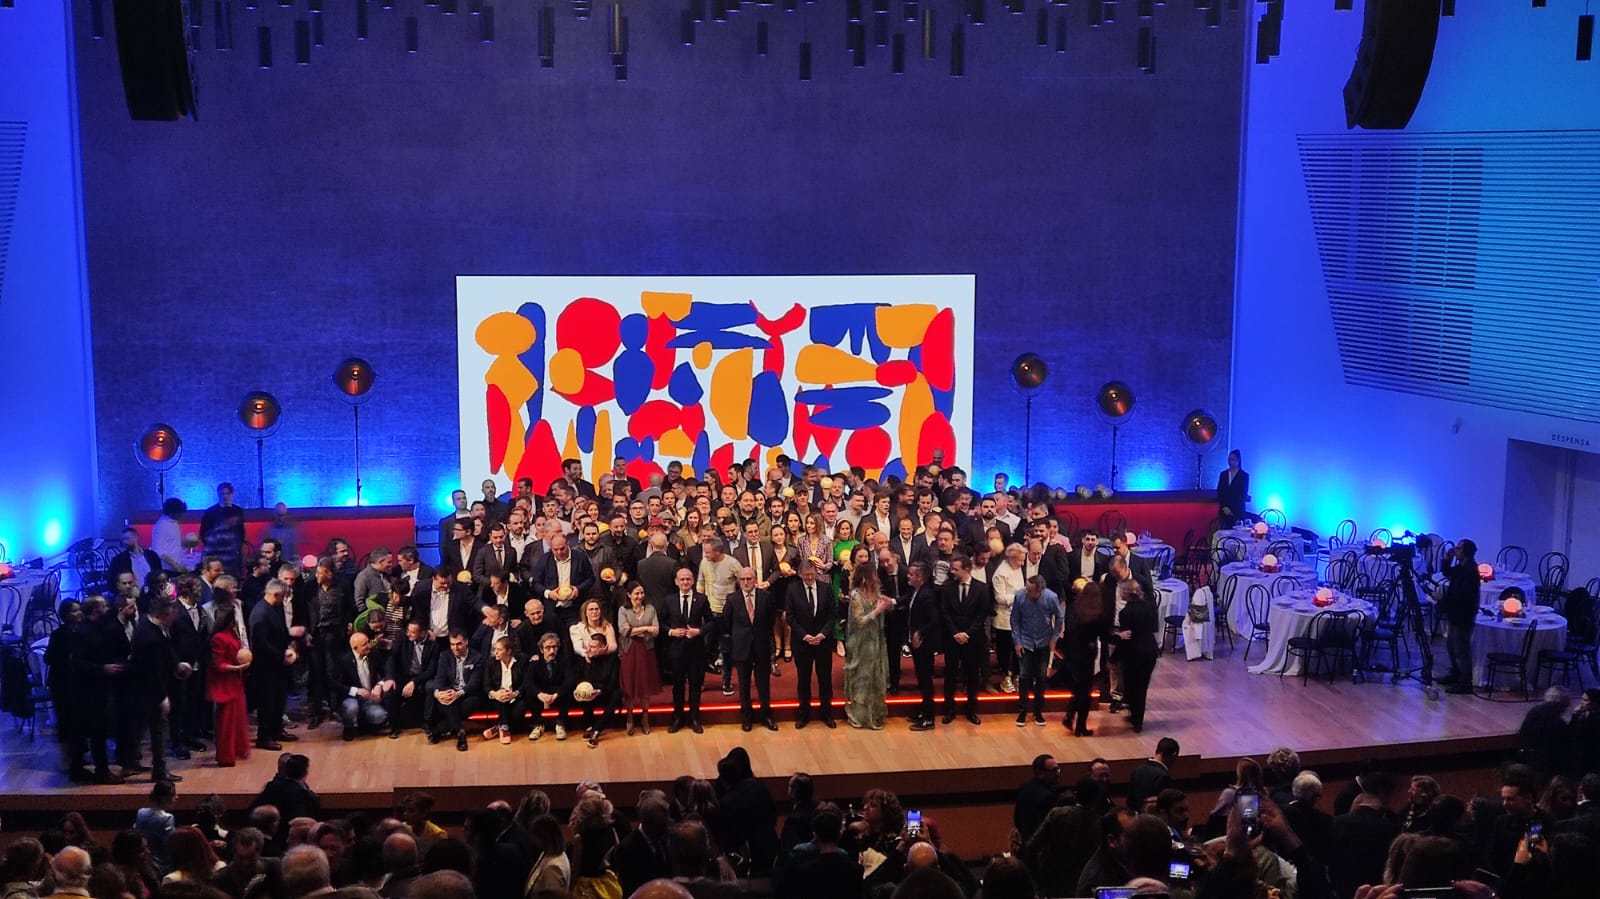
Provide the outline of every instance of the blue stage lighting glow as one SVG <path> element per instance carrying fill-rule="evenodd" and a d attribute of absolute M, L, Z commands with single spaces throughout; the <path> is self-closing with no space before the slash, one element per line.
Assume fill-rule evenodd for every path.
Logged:
<path fill-rule="evenodd" d="M 1165 465 L 1158 461 L 1148 460 L 1134 464 L 1128 471 L 1123 489 L 1138 491 L 1154 491 L 1171 489 L 1170 477 Z"/>

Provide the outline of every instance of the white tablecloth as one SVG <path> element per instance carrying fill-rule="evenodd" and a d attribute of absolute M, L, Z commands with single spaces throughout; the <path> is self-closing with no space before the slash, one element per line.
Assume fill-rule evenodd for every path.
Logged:
<path fill-rule="evenodd" d="M 1487 682 L 1488 655 L 1492 652 L 1520 654 L 1527 634 L 1530 621 L 1537 621 L 1537 627 L 1529 660 L 1529 676 L 1533 674 L 1539 653 L 1545 650 L 1560 650 L 1566 643 L 1567 621 L 1548 607 L 1531 608 L 1526 616 L 1516 619 L 1497 620 L 1493 617 L 1480 614 L 1473 630 L 1471 645 L 1474 683 L 1482 685 Z M 1502 688 L 1509 685 L 1503 676 L 1497 686 Z"/>
<path fill-rule="evenodd" d="M 1497 573 L 1495 579 L 1483 583 L 1480 589 L 1480 607 L 1488 607 L 1492 608 L 1498 604 L 1501 592 L 1513 586 L 1523 590 L 1526 604 L 1532 605 L 1536 599 L 1536 583 L 1533 577 L 1523 573 L 1511 572 Z"/>
<path fill-rule="evenodd" d="M 3 608 L 5 619 L 0 621 L 0 626 L 8 627 L 12 633 L 20 633 L 25 610 L 37 589 L 45 582 L 47 572 L 33 569 L 17 570 L 13 576 L 0 581 L 0 587 L 15 587 L 21 589 L 21 597 L 14 607 Z"/>
<path fill-rule="evenodd" d="M 1334 604 L 1325 608 L 1314 606 L 1312 590 L 1302 590 L 1271 600 L 1268 619 L 1270 630 L 1265 659 L 1248 669 L 1251 674 L 1277 674 L 1294 675 L 1300 673 L 1304 658 L 1299 656 L 1289 657 L 1287 643 L 1291 638 L 1308 634 L 1313 620 L 1322 611 L 1359 611 L 1370 618 L 1376 615 L 1376 607 L 1370 603 L 1342 594 L 1337 594 Z"/>
<path fill-rule="evenodd" d="M 1282 577 L 1291 577 L 1300 588 L 1315 587 L 1317 579 L 1315 569 L 1308 565 L 1302 564 L 1293 565 L 1284 564 L 1276 574 L 1260 571 L 1253 563 L 1237 562 L 1223 566 L 1219 578 L 1224 581 L 1231 576 L 1237 578 L 1230 608 L 1230 621 L 1235 634 L 1248 635 L 1251 629 L 1250 622 L 1244 600 L 1248 587 L 1253 584 L 1259 584 L 1267 588 L 1270 593 L 1275 582 Z"/>

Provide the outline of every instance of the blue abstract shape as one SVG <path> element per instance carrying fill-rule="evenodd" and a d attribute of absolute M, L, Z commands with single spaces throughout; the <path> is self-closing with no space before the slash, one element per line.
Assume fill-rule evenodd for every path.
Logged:
<path fill-rule="evenodd" d="M 678 365 L 674 370 L 669 380 L 668 391 L 670 398 L 682 407 L 699 403 L 705 392 L 694 367 L 686 362 Z"/>
<path fill-rule="evenodd" d="M 888 462 L 882 470 L 879 476 L 880 483 L 885 481 L 890 477 L 896 477 L 902 480 L 906 479 L 906 468 L 902 458 L 896 457 Z"/>
<path fill-rule="evenodd" d="M 892 392 L 889 388 L 874 386 L 856 386 L 852 387 L 835 387 L 800 390 L 795 397 L 796 402 L 822 406 L 835 406 L 879 400 L 889 397 Z"/>
<path fill-rule="evenodd" d="M 624 415 L 632 415 L 648 398 L 654 373 L 654 362 L 645 351 L 634 349 L 627 349 L 620 352 L 612 366 L 614 390 L 618 406 Z"/>
<path fill-rule="evenodd" d="M 524 404 L 530 421 L 537 421 L 543 418 L 542 405 L 547 379 L 545 371 L 546 321 L 546 312 L 539 304 L 530 302 L 519 306 L 517 313 L 526 319 L 533 325 L 535 333 L 535 341 L 527 350 L 517 357 L 537 380 L 539 387 Z"/>
<path fill-rule="evenodd" d="M 819 453 L 812 462 L 812 465 L 827 471 L 831 470 L 828 457 L 824 454 Z"/>
<path fill-rule="evenodd" d="M 632 350 L 642 350 L 647 342 L 648 332 L 648 319 L 641 313 L 633 313 L 622 318 L 619 327 L 619 333 L 623 346 Z"/>
<path fill-rule="evenodd" d="M 597 417 L 594 407 L 590 406 L 583 406 L 578 411 L 575 421 L 576 438 L 580 449 L 586 453 L 592 453 L 594 448 L 594 435 Z"/>
<path fill-rule="evenodd" d="M 890 420 L 892 414 L 886 406 L 875 402 L 851 402 L 819 409 L 811 414 L 810 420 L 815 426 L 847 430 L 857 430 L 882 425 Z"/>
<path fill-rule="evenodd" d="M 707 343 L 714 349 L 725 350 L 749 348 L 754 349 L 767 349 L 771 342 L 764 336 L 749 335 L 727 330 L 698 330 L 680 333 L 665 344 L 668 348 L 677 349 L 692 348 L 700 343 Z"/>
<path fill-rule="evenodd" d="M 780 379 L 776 373 L 764 371 L 755 376 L 752 382 L 748 428 L 749 436 L 758 443 L 769 446 L 780 445 L 788 435 L 789 427 L 788 404 L 784 396 Z"/>
<path fill-rule="evenodd" d="M 696 441 L 695 448 L 691 460 L 692 466 L 696 472 L 704 473 L 710 468 L 711 456 L 711 451 L 709 435 L 706 431 L 702 430 Z"/>
<path fill-rule="evenodd" d="M 635 440 L 630 437 L 623 437 L 616 442 L 614 449 L 615 456 L 631 461 L 635 460 L 652 461 L 655 453 L 655 438 L 647 437 L 641 440 Z"/>
<path fill-rule="evenodd" d="M 953 417 L 954 390 L 947 391 L 934 389 L 932 395 L 935 409 L 944 415 L 947 420 Z"/>
<path fill-rule="evenodd" d="M 851 355 L 861 355 L 863 342 L 867 344 L 871 357 L 875 363 L 881 364 L 890 358 L 890 348 L 883 344 L 876 333 L 876 308 L 887 304 L 871 303 L 856 303 L 816 307 L 811 310 L 809 321 L 810 340 L 814 343 L 836 346 L 848 339 Z"/>
<path fill-rule="evenodd" d="M 723 304 L 700 302 L 693 302 L 686 316 L 674 322 L 680 330 L 719 330 L 754 325 L 757 320 L 756 309 L 748 302 L 732 304 Z"/>

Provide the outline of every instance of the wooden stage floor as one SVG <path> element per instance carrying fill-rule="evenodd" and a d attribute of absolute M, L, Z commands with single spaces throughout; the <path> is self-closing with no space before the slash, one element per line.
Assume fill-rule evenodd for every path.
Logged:
<path fill-rule="evenodd" d="M 843 721 L 835 731 L 815 723 L 797 732 L 792 707 L 778 712 L 780 732 L 739 730 L 736 713 L 712 710 L 725 705 L 717 676 L 707 676 L 705 734 L 666 734 L 666 715 L 652 715 L 652 735 L 627 737 L 619 730 L 608 732 L 597 748 L 588 748 L 575 732 L 560 743 L 549 732 L 536 744 L 519 738 L 511 747 L 473 739 L 469 753 L 456 752 L 452 740 L 431 747 L 417 730 L 397 740 L 368 735 L 344 744 L 337 726 L 296 730 L 302 741 L 285 747 L 312 758 L 310 782 L 331 809 L 388 809 L 399 795 L 422 788 L 434 794 L 442 810 L 464 809 L 540 786 L 564 805 L 573 785 L 589 778 L 606 784 L 611 795 L 630 807 L 639 787 L 665 784 L 682 773 L 714 779 L 717 760 L 735 746 L 744 746 L 778 797 L 789 774 L 799 770 L 827 778 L 826 796 L 858 796 L 868 785 L 882 785 L 906 795 L 978 800 L 1014 791 L 1035 755 L 1050 752 L 1078 776 L 1081 763 L 1098 756 L 1112 761 L 1118 784 L 1161 736 L 1175 736 L 1182 745 L 1181 778 L 1229 772 L 1236 756 L 1263 755 L 1280 744 L 1295 748 L 1309 764 L 1348 764 L 1364 758 L 1425 759 L 1450 754 L 1508 749 L 1528 705 L 1453 695 L 1429 701 L 1415 681 L 1392 687 L 1384 677 L 1357 684 L 1249 675 L 1236 652 L 1222 651 L 1214 662 L 1164 655 L 1155 672 L 1144 735 L 1134 735 L 1124 719 L 1101 710 L 1091 715 L 1092 738 L 1076 739 L 1060 724 L 1065 699 L 1047 701 L 1047 726 L 1015 727 L 1015 697 L 989 694 L 983 703 L 981 727 L 961 721 L 923 734 L 908 731 L 905 703 L 892 705 L 889 726 L 881 732 L 851 730 Z M 5 726 L 0 733 L 0 811 L 137 809 L 150 789 L 144 778 L 119 786 L 68 786 L 48 726 L 33 740 Z M 172 766 L 182 777 L 180 806 L 215 792 L 237 809 L 273 775 L 277 756 L 259 752 L 233 769 L 217 769 L 206 752 Z M 793 668 L 773 680 L 775 697 L 793 699 Z M 912 703 L 904 694 L 890 702 Z"/>

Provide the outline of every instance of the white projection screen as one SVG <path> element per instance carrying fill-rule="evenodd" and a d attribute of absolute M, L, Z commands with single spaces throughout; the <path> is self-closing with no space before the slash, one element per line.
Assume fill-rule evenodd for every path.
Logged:
<path fill-rule="evenodd" d="M 970 452 L 975 277 L 971 275 L 886 275 L 878 276 L 731 276 L 721 277 L 461 276 L 457 284 L 461 483 L 492 477 L 506 489 L 520 476 L 530 477 L 539 493 L 560 474 L 561 459 L 577 458 L 595 484 L 618 456 L 643 485 L 674 460 L 696 475 L 756 457 L 766 469 L 779 454 L 836 471 L 859 465 L 873 477 L 904 473 L 941 451 L 945 465 L 965 464 Z"/>

